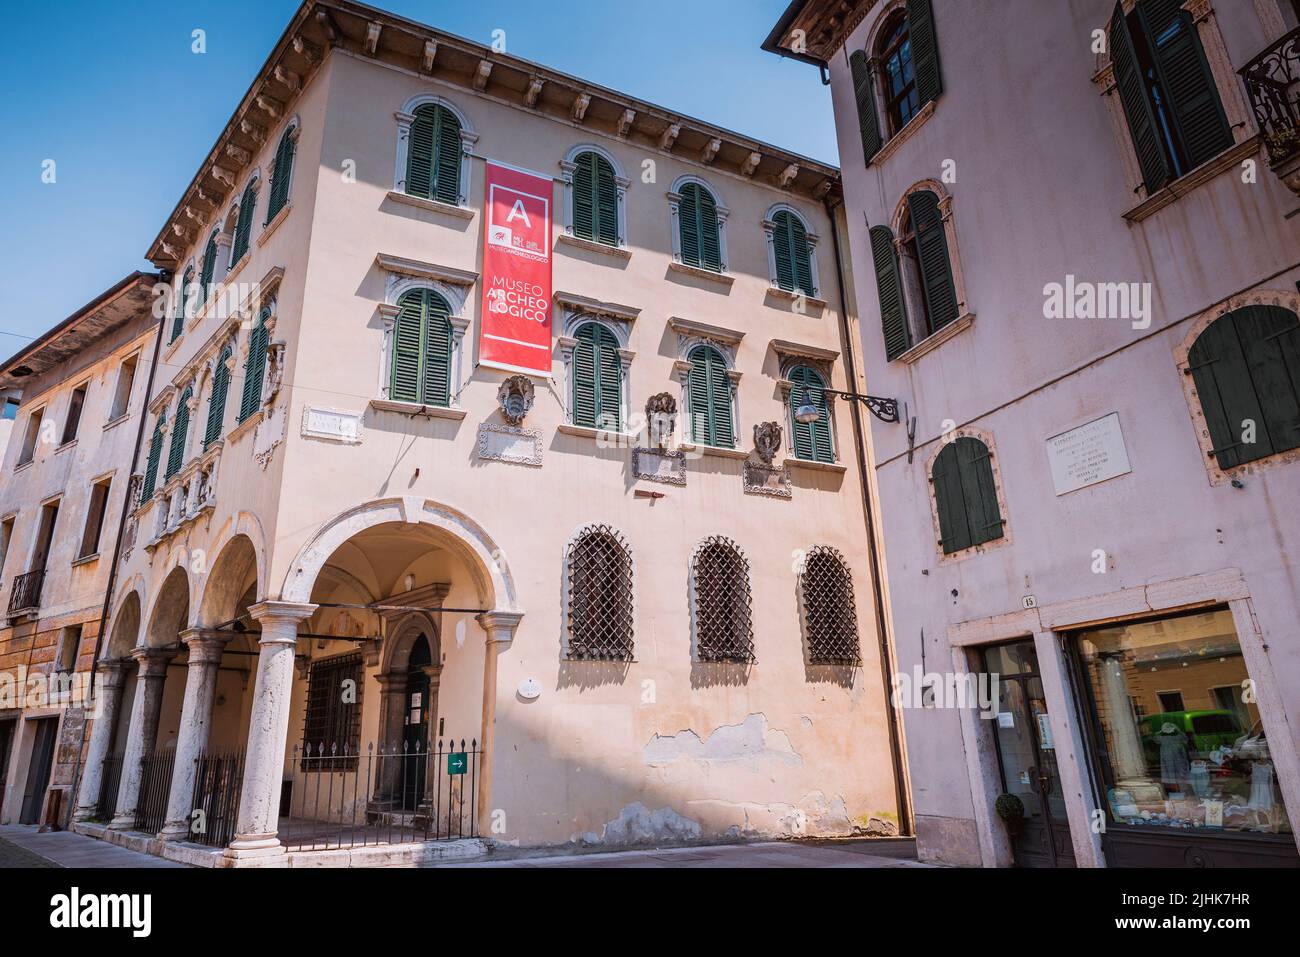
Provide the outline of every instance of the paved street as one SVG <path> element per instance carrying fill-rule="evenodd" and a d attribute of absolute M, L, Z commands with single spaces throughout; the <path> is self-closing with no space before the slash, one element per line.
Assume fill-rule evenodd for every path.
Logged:
<path fill-rule="evenodd" d="M 92 838 L 66 831 L 39 833 L 35 826 L 3 825 L 0 829 L 0 868 L 53 867 L 84 868 L 176 868 L 184 865 L 127 849 Z"/>
<path fill-rule="evenodd" d="M 701 847 L 670 848 L 570 855 L 538 856 L 526 852 L 505 860 L 500 853 L 492 860 L 434 865 L 442 867 L 611 868 L 876 868 L 929 867 L 916 861 L 914 841 L 899 839 L 859 839 L 849 840 L 797 842 L 769 842 Z"/>

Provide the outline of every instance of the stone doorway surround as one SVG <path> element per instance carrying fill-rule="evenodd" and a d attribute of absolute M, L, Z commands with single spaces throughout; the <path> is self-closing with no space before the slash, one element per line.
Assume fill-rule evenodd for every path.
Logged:
<path fill-rule="evenodd" d="M 1256 621 L 1247 585 L 1238 569 L 1230 568 L 1204 574 L 1169 580 L 953 624 L 948 631 L 954 674 L 962 675 L 979 671 L 978 653 L 982 647 L 1028 637 L 1034 640 L 1054 738 L 1075 857 L 1078 867 L 1106 867 L 1100 836 L 1093 828 L 1099 806 L 1076 701 L 1070 683 L 1064 641 L 1066 632 L 1219 605 L 1229 606 L 1248 673 L 1254 683 L 1261 715 L 1269 740 L 1292 742 L 1288 719 L 1266 647 Z M 1012 851 L 1007 835 L 993 813 L 993 803 L 1001 790 L 993 729 L 970 707 L 960 709 L 960 725 L 983 867 L 1011 867 Z M 1282 748 L 1273 758 L 1283 799 L 1292 817 L 1300 815 L 1300 762 L 1293 748 Z"/>

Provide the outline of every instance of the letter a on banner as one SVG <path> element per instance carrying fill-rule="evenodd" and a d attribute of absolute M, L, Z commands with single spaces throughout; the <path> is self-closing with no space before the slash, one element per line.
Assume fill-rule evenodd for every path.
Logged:
<path fill-rule="evenodd" d="M 551 375 L 552 331 L 552 258 L 551 241 L 553 178 L 488 160 L 486 167 L 486 210 L 484 240 L 483 295 L 480 326 L 480 361 L 487 366 L 534 375 Z"/>

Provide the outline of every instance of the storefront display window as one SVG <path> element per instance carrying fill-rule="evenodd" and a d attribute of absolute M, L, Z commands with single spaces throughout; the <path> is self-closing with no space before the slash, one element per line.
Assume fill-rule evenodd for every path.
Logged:
<path fill-rule="evenodd" d="M 1277 834 L 1291 832 L 1259 711 L 1229 611 L 1224 609 L 1184 616 L 1086 631 L 1075 636 L 1106 774 L 1105 795 L 1112 821 L 1125 825 Z"/>

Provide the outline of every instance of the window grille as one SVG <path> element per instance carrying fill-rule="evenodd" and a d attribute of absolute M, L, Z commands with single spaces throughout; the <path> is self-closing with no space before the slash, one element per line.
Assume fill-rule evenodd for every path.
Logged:
<path fill-rule="evenodd" d="M 309 764 L 304 757 L 301 771 L 340 771 L 355 770 L 359 745 L 363 667 L 361 653 L 352 653 L 311 662 L 310 667 L 303 736 L 304 752 L 314 755 Z"/>
<path fill-rule="evenodd" d="M 609 525 L 593 525 L 584 530 L 570 545 L 567 554 L 568 594 L 569 657 L 582 660 L 632 661 L 633 652 L 633 578 L 631 554 L 621 535 Z"/>
<path fill-rule="evenodd" d="M 851 576 L 846 562 L 838 551 L 828 546 L 815 546 L 806 556 L 800 579 L 800 586 L 809 659 L 810 664 L 859 664 L 861 660 L 858 640 L 856 610 Z"/>
<path fill-rule="evenodd" d="M 755 659 L 754 652 L 749 574 L 749 563 L 737 546 L 728 538 L 714 535 L 700 543 L 693 558 L 692 571 L 696 632 L 696 653 L 699 661 L 752 663 Z"/>

